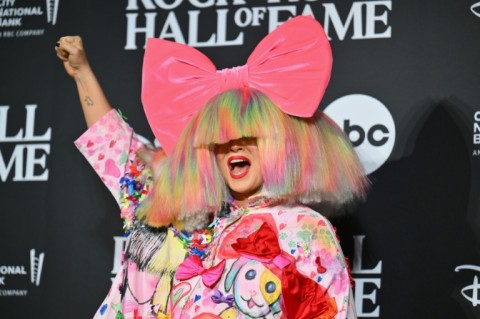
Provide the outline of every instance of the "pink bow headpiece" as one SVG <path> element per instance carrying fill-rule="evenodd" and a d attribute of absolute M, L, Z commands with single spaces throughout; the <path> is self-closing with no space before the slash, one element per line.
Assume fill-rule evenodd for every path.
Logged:
<path fill-rule="evenodd" d="M 246 87 L 256 89 L 264 93 L 285 113 L 300 117 L 311 117 L 321 101 L 330 77 L 332 61 L 330 45 L 323 29 L 319 23 L 311 17 L 301 16 L 291 19 L 266 36 L 257 46 L 243 66 L 217 71 L 215 66 L 207 57 L 197 50 L 186 45 L 160 39 L 149 39 L 147 43 L 143 68 L 142 101 L 150 126 L 166 153 L 170 154 L 183 130 L 192 117 L 213 97 L 227 90 Z"/>

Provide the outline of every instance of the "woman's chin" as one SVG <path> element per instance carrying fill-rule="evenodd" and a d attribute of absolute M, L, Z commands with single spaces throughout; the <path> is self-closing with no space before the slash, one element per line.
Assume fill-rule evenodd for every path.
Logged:
<path fill-rule="evenodd" d="M 230 187 L 230 192 L 233 198 L 237 201 L 242 201 L 247 199 L 261 194 L 261 186 L 259 187 L 253 188 L 249 188 L 247 187 L 243 188 L 239 187 L 233 188 Z"/>

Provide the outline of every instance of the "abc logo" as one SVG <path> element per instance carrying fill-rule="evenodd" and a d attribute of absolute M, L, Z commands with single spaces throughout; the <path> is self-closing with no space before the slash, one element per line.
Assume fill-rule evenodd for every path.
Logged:
<path fill-rule="evenodd" d="M 364 167 L 367 174 L 372 173 L 384 164 L 392 152 L 395 141 L 395 125 L 392 117 L 389 111 L 381 102 L 374 98 L 366 95 L 358 94 L 353 94 L 337 99 L 325 108 L 325 113 L 333 119 L 344 131 L 349 138 L 357 153 Z"/>

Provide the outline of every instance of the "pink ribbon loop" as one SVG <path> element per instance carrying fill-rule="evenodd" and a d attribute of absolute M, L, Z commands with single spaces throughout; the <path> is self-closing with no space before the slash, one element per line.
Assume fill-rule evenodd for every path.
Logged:
<path fill-rule="evenodd" d="M 245 66 L 240 66 L 216 71 L 217 78 L 219 82 L 220 91 L 225 91 L 231 88 L 240 88 L 248 86 L 248 69 L 247 65 L 243 65 Z"/>
<path fill-rule="evenodd" d="M 181 44 L 161 39 L 149 39 L 145 50 L 142 80 L 142 100 L 147 118 L 152 130 L 167 154 L 170 154 L 183 130 L 192 117 L 213 97 L 229 89 L 248 87 L 262 91 L 285 113 L 300 117 L 311 117 L 321 101 L 330 77 L 332 62 L 330 45 L 323 29 L 319 23 L 311 17 L 299 16 L 289 20 L 265 37 L 257 46 L 248 59 L 246 65 L 229 69 L 217 71 L 215 65 L 204 55 L 194 48 Z"/>

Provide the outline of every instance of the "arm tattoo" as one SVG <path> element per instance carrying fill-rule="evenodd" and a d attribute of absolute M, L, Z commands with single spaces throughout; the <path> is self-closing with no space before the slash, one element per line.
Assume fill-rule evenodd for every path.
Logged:
<path fill-rule="evenodd" d="M 87 106 L 92 106 L 94 105 L 94 101 L 87 95 L 88 93 L 87 89 L 84 84 L 82 78 L 78 77 L 77 78 L 77 79 L 82 89 L 86 95 L 83 101 Z"/>
<path fill-rule="evenodd" d="M 93 106 L 94 104 L 93 100 L 88 96 L 86 96 L 84 100 L 85 104 L 88 106 Z"/>

